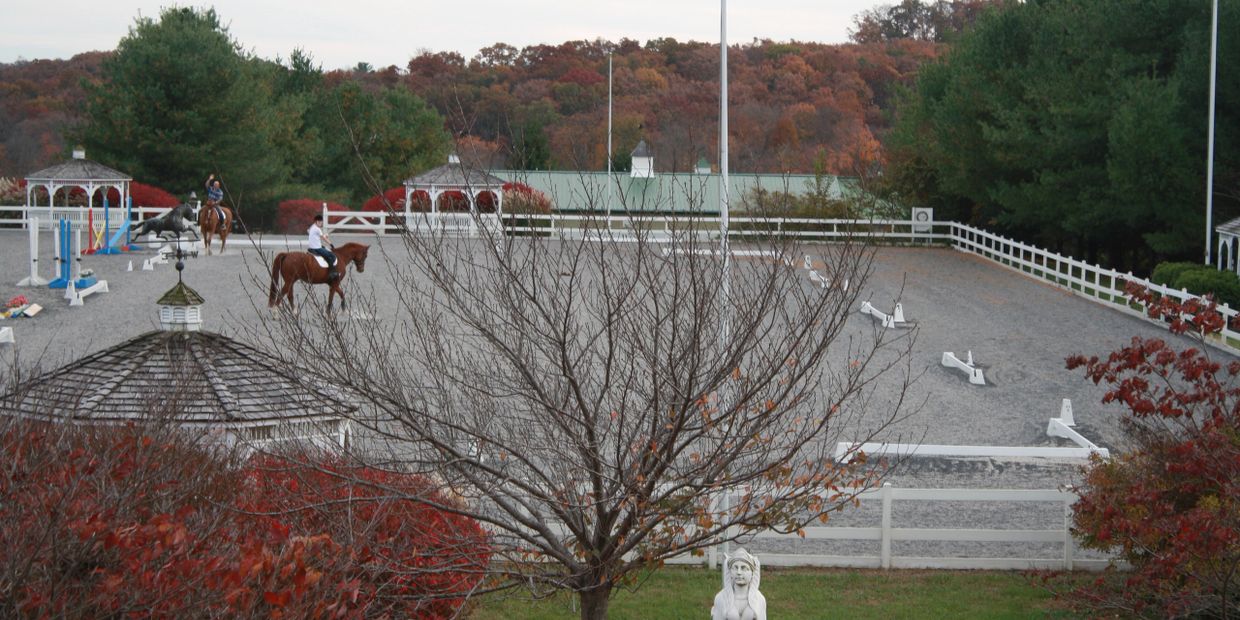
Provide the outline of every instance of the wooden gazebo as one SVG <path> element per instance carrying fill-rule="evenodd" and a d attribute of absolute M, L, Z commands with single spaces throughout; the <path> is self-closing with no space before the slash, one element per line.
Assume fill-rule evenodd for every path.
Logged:
<path fill-rule="evenodd" d="M 480 212 L 479 199 L 483 194 L 490 193 L 495 214 L 502 214 L 503 185 L 505 181 L 482 170 L 472 169 L 461 164 L 459 157 L 454 154 L 449 156 L 448 163 L 404 181 L 405 195 L 405 210 L 406 220 L 410 218 L 412 201 L 416 192 L 425 192 L 430 200 L 430 213 L 435 214 L 439 213 L 439 198 L 450 192 L 460 192 L 468 202 L 470 214 L 476 215 Z"/>
<path fill-rule="evenodd" d="M 125 174 L 102 164 L 85 158 L 85 151 L 79 148 L 73 152 L 73 158 L 65 162 L 37 171 L 26 176 L 26 208 L 38 207 L 36 188 L 44 188 L 48 194 L 48 224 L 54 222 L 55 195 L 62 189 L 82 189 L 87 197 L 87 208 L 93 208 L 95 193 L 100 190 L 116 189 L 120 197 L 119 204 L 111 206 L 124 207 L 129 197 L 132 178 Z M 67 206 L 67 196 L 62 206 Z"/>

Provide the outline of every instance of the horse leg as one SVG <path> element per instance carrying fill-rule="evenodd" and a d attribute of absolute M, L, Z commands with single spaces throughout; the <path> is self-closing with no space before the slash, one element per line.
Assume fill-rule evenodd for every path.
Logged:
<path fill-rule="evenodd" d="M 221 254 L 225 254 L 225 248 L 227 236 L 225 232 L 220 235 L 221 241 Z"/>

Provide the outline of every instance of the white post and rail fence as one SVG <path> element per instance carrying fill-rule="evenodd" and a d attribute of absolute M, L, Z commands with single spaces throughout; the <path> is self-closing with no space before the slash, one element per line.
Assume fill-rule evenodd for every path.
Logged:
<path fill-rule="evenodd" d="M 887 484 L 858 495 L 862 506 L 878 503 L 879 511 L 869 510 L 872 526 L 808 526 L 795 533 L 761 531 L 738 538 L 747 549 L 758 554 L 765 566 L 862 568 L 881 569 L 1103 570 L 1111 566 L 1125 568 L 1125 563 L 1094 552 L 1080 558 L 1071 532 L 1072 506 L 1078 498 L 1072 491 L 1049 490 L 899 488 Z M 1029 524 L 1029 513 L 1036 511 L 1041 529 L 1022 529 L 995 527 L 920 527 L 906 524 L 896 527 L 896 505 L 901 506 L 901 522 L 911 521 L 908 508 L 930 510 L 952 502 L 969 505 L 968 514 L 951 518 L 953 525 L 985 520 L 994 526 L 1006 523 Z M 666 564 L 720 566 L 725 551 L 723 542 L 664 560 Z M 570 539 L 566 527 L 552 523 L 553 530 Z M 942 515 L 930 515 L 925 521 L 943 521 Z M 721 509 L 722 497 L 716 499 L 715 509 Z M 847 547 L 830 548 L 833 543 L 845 543 Z"/>
<path fill-rule="evenodd" d="M 1043 281 L 1131 315 L 1145 317 L 1144 309 L 1124 297 L 1125 282 L 1132 282 L 1181 302 L 1197 297 L 1185 290 L 1172 289 L 1136 276 L 1095 265 L 963 224 L 939 221 L 731 217 L 728 238 L 743 242 L 776 235 L 811 242 L 854 240 L 877 243 L 915 245 L 947 245 Z M 419 213 L 391 214 L 385 212 L 329 211 L 324 207 L 325 226 L 330 232 L 370 234 L 396 234 L 403 230 L 430 231 L 473 236 L 485 228 L 511 236 L 550 236 L 579 239 L 606 229 L 611 238 L 622 240 L 642 234 L 653 241 L 682 234 L 718 238 L 720 218 L 708 216 L 679 217 L 615 215 L 609 219 L 599 215 L 557 214 L 526 215 L 522 214 Z M 61 216 L 69 219 L 77 226 L 86 224 L 86 209 L 79 207 L 44 207 L 0 206 L 0 228 L 25 228 L 28 216 L 39 217 L 40 226 L 51 227 Z M 1229 323 L 1221 333 L 1211 337 L 1210 344 L 1232 353 L 1240 354 L 1240 334 L 1229 326 L 1238 311 L 1225 305 L 1218 307 Z M 132 211 L 134 222 L 165 214 L 166 208 L 135 206 Z M 125 209 L 111 209 L 108 224 L 113 228 L 126 220 Z M 100 223 L 103 210 L 96 208 L 94 218 Z"/>

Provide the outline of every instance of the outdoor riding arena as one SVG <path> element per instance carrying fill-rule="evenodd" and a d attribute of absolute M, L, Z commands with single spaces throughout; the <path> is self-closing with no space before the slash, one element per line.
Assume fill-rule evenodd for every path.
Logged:
<path fill-rule="evenodd" d="M 831 524 L 845 535 L 814 527 L 806 537 L 761 537 L 745 544 L 768 564 L 975 567 L 1069 566 L 1100 567 L 1101 560 L 1065 546 L 1068 487 L 1077 480 L 1091 442 L 1097 449 L 1122 450 L 1118 407 L 1101 405 L 1103 390 L 1065 367 L 1065 358 L 1075 353 L 1104 356 L 1137 336 L 1170 338 L 1183 348 L 1193 343 L 1169 334 L 1163 326 L 1074 292 L 1074 287 L 1018 270 L 963 244 L 915 244 L 877 246 L 873 274 L 858 298 L 870 301 L 874 314 L 855 308 L 847 328 L 868 334 L 892 318 L 898 295 L 904 321 L 891 328 L 914 334 L 913 371 L 920 374 L 909 395 L 918 412 L 892 429 L 891 439 L 927 449 L 906 461 L 888 481 L 891 487 L 873 491 L 860 508 L 832 517 Z M 30 274 L 29 232 L 0 229 L 0 298 L 24 295 L 44 309 L 34 318 L 0 320 L 0 328 L 11 327 L 14 343 L 0 344 L 0 372 L 49 370 L 159 327 L 155 301 L 178 281 L 172 261 L 141 268 L 155 254 L 149 250 L 82 257 L 81 265 L 109 288 L 71 307 L 62 290 L 15 285 Z M 267 311 L 269 263 L 274 251 L 303 250 L 302 237 L 250 239 L 235 233 L 224 253 L 185 258 L 184 281 L 204 297 L 203 329 L 250 341 L 264 321 L 291 320 Z M 336 232 L 331 236 L 336 244 L 354 241 L 372 244 L 364 273 L 350 272 L 342 285 L 357 316 L 379 322 L 398 320 L 392 273 L 407 268 L 403 241 L 395 236 Z M 1052 418 L 1060 418 L 1064 399 L 1071 401 L 1073 427 L 1083 441 L 1047 435 Z M 38 266 L 44 279 L 56 277 L 52 232 L 41 232 Z M 948 528 L 1025 532 L 1005 539 L 996 535 L 934 535 Z M 306 296 L 326 297 L 326 288 L 298 285 L 295 294 L 303 312 L 312 310 Z M 985 384 L 970 383 L 969 353 Z M 798 259 L 807 286 L 816 286 L 815 275 Z M 818 242 L 806 242 L 800 249 L 813 262 Z M 1212 354 L 1226 360 L 1231 354 L 1214 348 Z M 944 366 L 948 351 L 960 362 Z"/>

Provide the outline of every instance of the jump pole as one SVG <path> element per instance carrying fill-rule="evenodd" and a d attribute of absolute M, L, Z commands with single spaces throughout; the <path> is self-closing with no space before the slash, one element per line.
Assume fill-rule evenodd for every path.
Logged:
<path fill-rule="evenodd" d="M 48 280 L 41 278 L 38 274 L 39 244 L 39 221 L 36 216 L 32 216 L 28 218 L 29 234 L 29 244 L 31 260 L 30 265 L 30 275 L 17 283 L 17 286 L 23 287 L 44 286 L 48 284 Z"/>
<path fill-rule="evenodd" d="M 103 200 L 104 206 L 104 233 L 103 237 L 104 241 L 103 245 L 97 250 L 97 254 L 112 255 L 119 254 L 127 249 L 127 245 L 125 248 L 118 248 L 112 245 L 112 241 L 110 227 L 110 206 L 106 195 Z"/>

